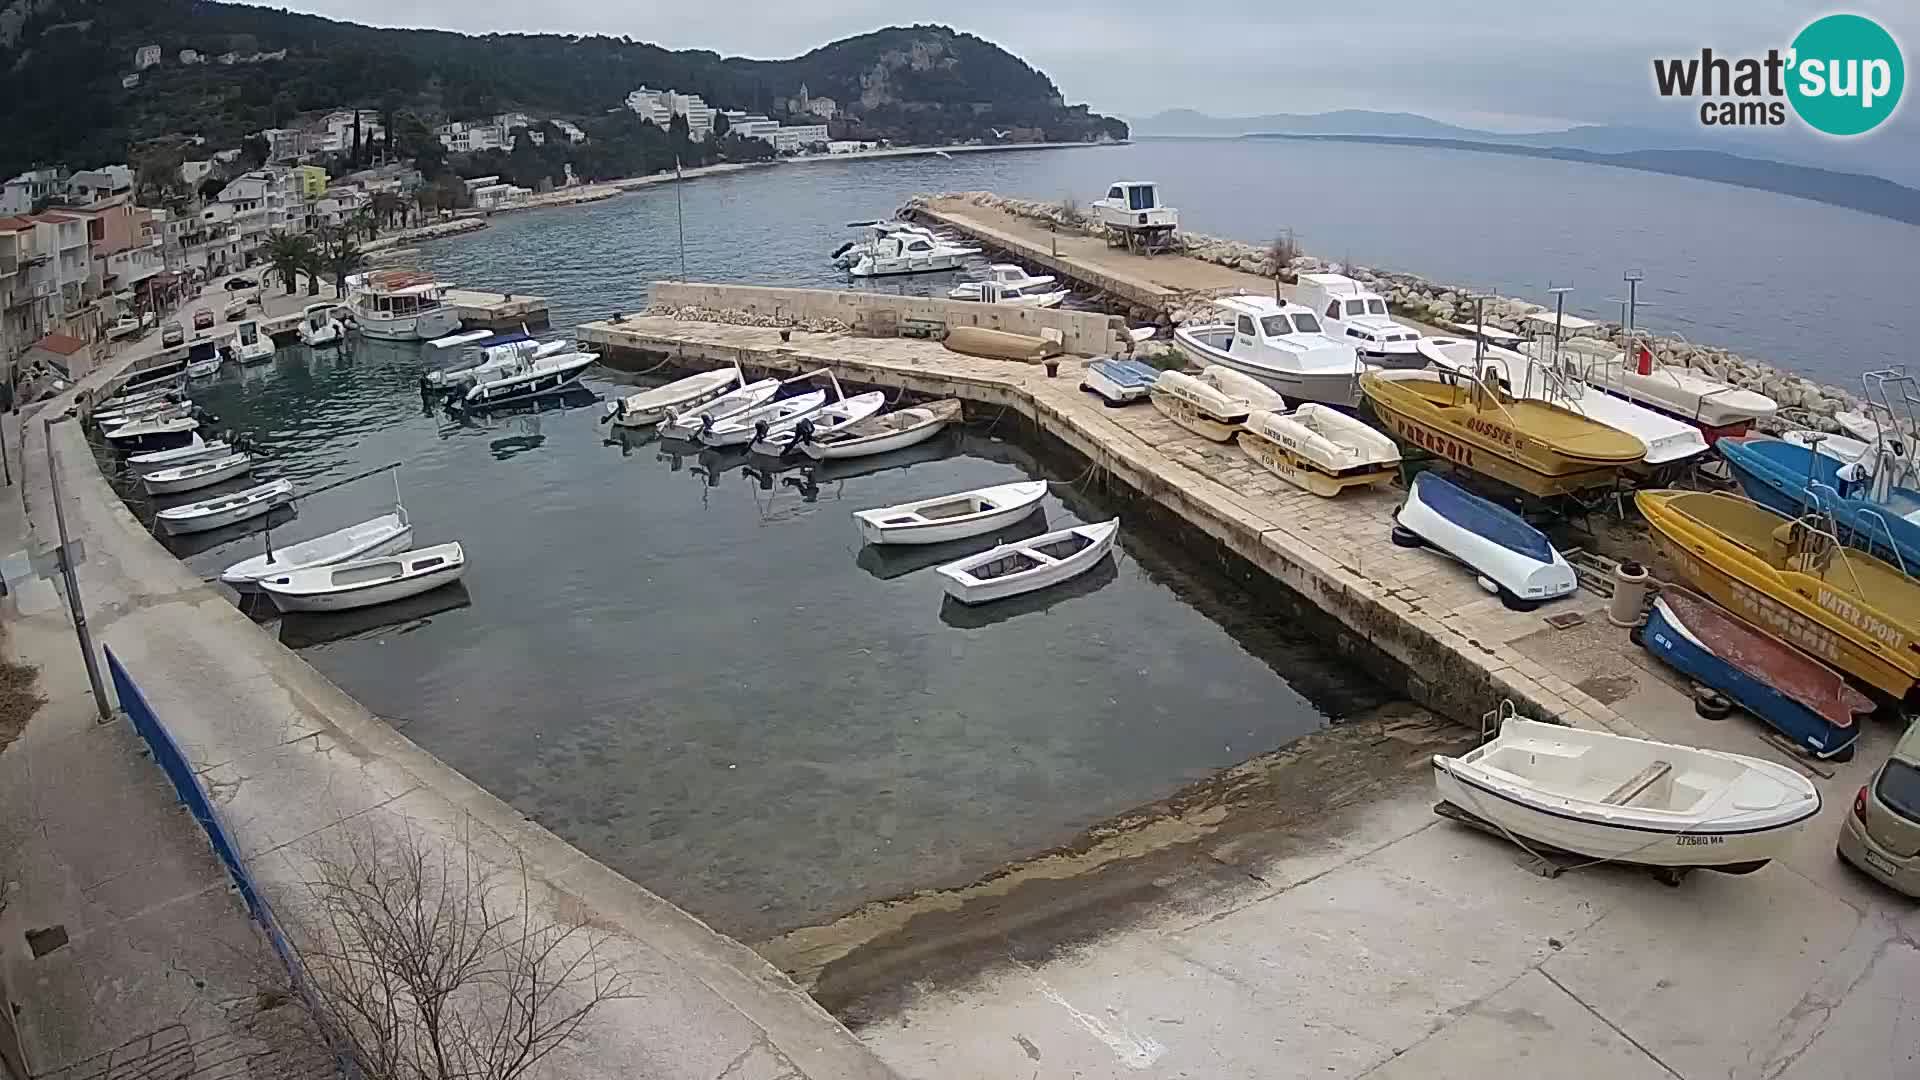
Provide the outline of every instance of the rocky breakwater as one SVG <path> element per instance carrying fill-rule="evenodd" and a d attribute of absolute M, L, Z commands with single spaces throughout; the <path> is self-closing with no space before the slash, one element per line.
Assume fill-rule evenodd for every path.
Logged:
<path fill-rule="evenodd" d="M 372 252 L 413 243 L 480 230 L 488 227 L 487 221 L 477 218 L 462 218 L 453 220 L 433 223 L 377 238 L 360 246 L 363 252 Z"/>
<path fill-rule="evenodd" d="M 1474 322 L 1476 298 L 1485 324 L 1520 334 L 1532 329 L 1526 317 L 1552 309 L 1522 299 L 1487 295 L 1462 286 L 1438 283 L 1410 273 L 1344 265 L 1299 252 L 1282 243 L 1258 244 L 1183 230 L 1176 240 L 1184 256 L 1291 284 L 1302 273 L 1344 273 L 1384 297 L 1398 316 L 1443 327 Z M 1575 352 L 1611 355 L 1643 342 L 1660 364 L 1690 368 L 1775 399 L 1783 411 L 1775 427 L 1805 426 L 1832 433 L 1842 430 L 1833 417 L 1840 411 L 1863 411 L 1860 396 L 1846 389 L 1817 384 L 1784 369 L 1720 348 L 1638 330 L 1630 333 L 1618 324 L 1604 322 L 1567 342 Z M 1066 233 L 1097 235 L 1100 228 L 1085 209 L 1071 201 L 1041 202 L 976 191 L 914 196 L 902 209 L 903 215 L 938 199 L 955 199 L 1025 219 L 1047 223 Z M 1174 306 L 1165 319 L 1173 325 L 1210 318 L 1209 296 L 1196 296 Z"/>
<path fill-rule="evenodd" d="M 823 334 L 851 332 L 853 328 L 840 320 L 824 318 L 799 318 L 754 313 L 739 309 L 655 304 L 650 306 L 642 313 L 647 316 L 671 318 L 680 321 L 714 323 L 789 330 Z"/>

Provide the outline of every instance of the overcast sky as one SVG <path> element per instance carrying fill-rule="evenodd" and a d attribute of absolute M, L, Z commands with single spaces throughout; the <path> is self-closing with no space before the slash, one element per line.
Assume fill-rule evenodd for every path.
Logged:
<path fill-rule="evenodd" d="M 1511 130 L 1554 128 L 1576 123 L 1698 124 L 1688 107 L 1660 101 L 1651 90 L 1650 58 L 1700 50 L 1755 53 L 1786 44 L 1803 24 L 1837 8 L 1808 0 L 1618 0 L 1568 6 L 1541 0 L 1493 0 L 1451 4 L 1429 0 L 1374 0 L 1370 3 L 1275 3 L 1271 0 L 979 0 L 968 4 L 919 0 L 830 0 L 820 5 L 722 0 L 690 4 L 637 4 L 624 0 L 272 0 L 295 9 L 377 25 L 430 27 L 473 32 L 507 31 L 620 34 L 672 48 L 700 48 L 758 58 L 786 58 L 828 41 L 889 25 L 937 21 L 994 41 L 1051 75 L 1070 101 L 1085 101 L 1101 112 L 1136 117 L 1178 106 L 1225 115 L 1359 108 L 1414 111 L 1452 122 Z M 1876 17 L 1901 39 L 1910 66 L 1920 59 L 1920 5 L 1911 0 L 1850 0 L 1844 9 Z M 1915 112 L 1909 102 L 1898 119 L 1903 133 L 1915 130 Z"/>

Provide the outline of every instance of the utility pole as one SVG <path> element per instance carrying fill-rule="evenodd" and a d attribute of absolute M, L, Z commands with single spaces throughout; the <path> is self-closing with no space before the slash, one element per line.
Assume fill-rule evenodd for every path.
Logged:
<path fill-rule="evenodd" d="M 1622 277 L 1629 287 L 1624 319 L 1624 329 L 1630 332 L 1636 329 L 1637 311 L 1637 286 L 1646 276 L 1641 269 L 1628 269 Z"/>
<path fill-rule="evenodd" d="M 1560 359 L 1560 352 L 1563 329 L 1565 295 L 1573 290 L 1573 286 L 1554 286 L 1550 285 L 1547 291 L 1555 296 L 1555 323 L 1553 341 L 1553 364 L 1557 369 Z"/>
<path fill-rule="evenodd" d="M 105 692 L 85 615 L 74 565 L 74 551 L 65 520 L 62 486 L 51 429 L 54 420 L 43 420 L 43 426 L 57 527 L 60 543 L 55 553 L 64 582 L 72 618 L 85 663 L 99 718 L 103 722 L 111 718 L 112 711 Z"/>

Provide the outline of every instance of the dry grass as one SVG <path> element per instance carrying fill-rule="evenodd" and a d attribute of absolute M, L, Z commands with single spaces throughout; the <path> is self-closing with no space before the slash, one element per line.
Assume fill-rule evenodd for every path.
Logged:
<path fill-rule="evenodd" d="M 45 700 L 37 690 L 38 669 L 31 665 L 19 663 L 5 657 L 7 638 L 4 628 L 0 628 L 0 753 L 18 737 Z"/>

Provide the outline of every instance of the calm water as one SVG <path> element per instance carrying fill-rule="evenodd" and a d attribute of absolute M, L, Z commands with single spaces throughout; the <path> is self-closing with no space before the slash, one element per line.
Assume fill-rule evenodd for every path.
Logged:
<path fill-rule="evenodd" d="M 1282 141 L 1150 140 L 1129 146 L 786 166 L 691 181 L 684 185 L 688 275 L 700 279 L 830 287 L 846 284 L 823 257 L 853 234 L 845 223 L 888 214 L 915 192 L 983 189 L 1053 201 L 1070 194 L 1085 203 L 1116 178 L 1155 178 L 1191 228 L 1260 243 L 1291 227 L 1309 251 L 1548 303 L 1547 285 L 1571 284 L 1570 311 L 1618 319 L 1624 269 L 1643 268 L 1641 324 L 1739 350 L 1823 379 L 1856 386 L 1860 371 L 1906 361 L 1914 324 L 1908 295 L 1920 227 L 1800 200 L 1695 180 L 1564 162 L 1407 147 Z M 468 284 L 542 293 L 555 299 L 555 325 L 640 307 L 647 282 L 679 274 L 674 190 L 665 184 L 592 206 L 508 215 L 488 231 L 428 246 L 427 263 Z"/>
<path fill-rule="evenodd" d="M 360 614 L 282 619 L 277 632 L 316 666 L 432 752 L 588 852 L 729 931 L 751 939 L 914 887 L 968 881 L 1009 859 L 1063 842 L 1086 825 L 1386 699 L 1377 687 L 1322 655 L 1286 625 L 1143 529 L 1125 531 L 1118 559 L 1064 588 L 977 612 L 946 603 L 927 555 L 862 552 L 849 511 L 943 492 L 1051 474 L 1020 447 L 979 428 L 860 469 L 749 475 L 745 455 L 667 454 L 656 444 L 611 443 L 591 394 L 468 425 L 423 410 L 414 386 L 422 362 L 415 347 L 363 342 L 349 358 L 284 346 L 273 365 L 227 373 L 195 397 L 226 422 L 255 432 L 279 474 L 307 488 L 392 460 L 408 462 L 401 481 L 419 545 L 461 540 L 471 561 L 463 588 Z M 283 542 L 329 531 L 386 509 L 392 484 L 376 478 L 315 496 L 275 535 Z M 180 546 L 191 568 L 210 577 L 260 543 L 213 536 Z M 1103 519 L 1115 512 L 1060 482 L 1044 506 L 1048 526 Z M 603 372 L 588 382 L 595 391 L 619 390 Z"/>

